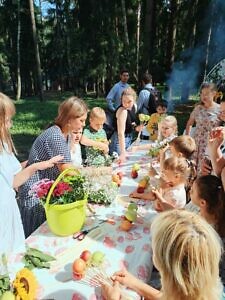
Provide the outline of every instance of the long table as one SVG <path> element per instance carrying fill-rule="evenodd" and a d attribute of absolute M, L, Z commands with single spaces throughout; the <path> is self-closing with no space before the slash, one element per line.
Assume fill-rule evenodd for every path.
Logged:
<path fill-rule="evenodd" d="M 117 172 L 121 171 L 124 175 L 119 193 L 111 205 L 107 207 L 101 206 L 95 206 L 91 207 L 96 211 L 96 216 L 88 215 L 84 229 L 88 229 L 93 227 L 103 219 L 107 218 L 111 218 L 115 220 L 115 224 L 103 223 L 97 228 L 89 233 L 82 241 L 77 241 L 70 236 L 66 237 L 58 237 L 50 232 L 47 222 L 41 225 L 26 241 L 29 246 L 39 249 L 56 257 L 56 261 L 52 263 L 50 270 L 42 269 L 35 269 L 34 272 L 39 283 L 39 288 L 37 298 L 39 300 L 72 300 L 85 300 L 93 300 L 102 299 L 101 296 L 100 288 L 91 286 L 91 281 L 85 280 L 80 281 L 72 280 L 72 263 L 77 258 L 83 250 L 100 251 L 105 254 L 104 268 L 104 272 L 109 276 L 121 268 L 126 268 L 132 273 L 143 281 L 148 282 L 152 271 L 152 255 L 150 235 L 150 224 L 156 213 L 149 202 L 138 201 L 138 217 L 132 228 L 129 232 L 120 231 L 121 217 L 124 213 L 129 202 L 133 200 L 127 195 L 137 187 L 138 182 L 142 176 L 146 175 L 149 167 L 150 157 L 146 156 L 144 151 L 137 153 L 130 153 L 126 163 L 118 166 L 115 163 L 112 171 Z M 10 275 L 14 275 L 23 265 L 21 261 L 22 254 L 18 253 L 10 258 Z M 139 163 L 141 167 L 138 178 L 132 179 L 130 175 L 133 163 Z M 124 290 L 124 299 L 141 299 L 135 292 L 128 290 Z"/>

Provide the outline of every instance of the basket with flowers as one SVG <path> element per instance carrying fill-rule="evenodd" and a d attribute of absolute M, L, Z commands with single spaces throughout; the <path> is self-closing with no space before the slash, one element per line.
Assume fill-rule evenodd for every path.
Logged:
<path fill-rule="evenodd" d="M 31 189 L 30 194 L 37 196 L 43 204 L 45 209 L 47 221 L 50 228 L 53 233 L 57 235 L 64 236 L 70 235 L 80 230 L 84 223 L 86 214 L 86 206 L 88 194 L 85 176 L 80 174 L 69 176 L 68 173 L 74 172 L 74 169 L 66 169 L 61 173 L 55 181 L 44 179 L 35 184 Z"/>

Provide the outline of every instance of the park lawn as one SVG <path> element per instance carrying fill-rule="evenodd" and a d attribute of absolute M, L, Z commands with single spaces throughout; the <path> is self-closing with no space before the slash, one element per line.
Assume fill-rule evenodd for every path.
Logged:
<path fill-rule="evenodd" d="M 58 105 L 67 98 L 73 94 L 68 92 L 64 93 L 49 92 L 45 95 L 46 101 L 41 103 L 38 98 L 33 97 L 15 102 L 16 108 L 16 114 L 13 119 L 13 126 L 11 131 L 16 148 L 18 153 L 18 157 L 20 161 L 26 160 L 28 157 L 30 149 L 34 140 L 49 124 L 53 122 L 57 114 Z M 180 105 L 175 105 L 174 115 L 178 118 L 178 126 L 180 135 L 183 131 L 187 120 L 195 102 L 196 101 L 190 101 L 186 104 Z M 104 98 L 85 97 L 84 99 L 90 109 L 95 106 L 99 106 L 104 109 L 106 106 L 106 102 Z"/>

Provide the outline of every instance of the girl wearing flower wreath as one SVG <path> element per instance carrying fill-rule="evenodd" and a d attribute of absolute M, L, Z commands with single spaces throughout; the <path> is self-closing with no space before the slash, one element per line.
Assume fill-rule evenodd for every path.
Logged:
<path fill-rule="evenodd" d="M 21 247 L 24 248 L 24 233 L 19 210 L 16 199 L 16 194 L 14 189 L 16 189 L 32 176 L 33 174 L 39 170 L 43 170 L 47 168 L 51 168 L 64 158 L 61 156 L 56 156 L 48 160 L 34 163 L 23 169 L 22 169 L 21 165 L 15 156 L 16 151 L 9 131 L 11 124 L 11 119 L 15 113 L 15 107 L 11 99 L 0 92 L 0 141 L 1 139 L 0 148 L 0 185 L 1 189 L 0 200 L 1 207 L 0 214 L 0 253 L 9 253 Z"/>

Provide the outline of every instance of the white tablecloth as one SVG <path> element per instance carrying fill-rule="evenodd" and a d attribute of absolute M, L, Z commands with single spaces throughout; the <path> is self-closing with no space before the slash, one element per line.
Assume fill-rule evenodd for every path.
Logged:
<path fill-rule="evenodd" d="M 56 257 L 57 261 L 53 263 L 49 270 L 43 269 L 35 269 L 34 271 L 39 283 L 38 300 L 42 299 L 67 300 L 83 299 L 94 300 L 101 299 L 100 290 L 80 281 L 68 280 L 72 274 L 72 262 L 77 258 L 83 250 L 87 249 L 92 252 L 98 250 L 102 251 L 105 255 L 104 269 L 109 276 L 114 272 L 122 268 L 126 268 L 137 277 L 146 282 L 149 280 L 152 269 L 152 254 L 150 236 L 150 224 L 156 213 L 152 208 L 151 203 L 147 204 L 143 201 L 139 201 L 138 210 L 138 216 L 137 220 L 129 232 L 120 231 L 121 216 L 125 212 L 127 204 L 134 199 L 129 199 L 128 194 L 135 189 L 141 177 L 147 174 L 150 162 L 150 158 L 143 152 L 137 153 L 130 153 L 128 160 L 125 164 L 118 166 L 114 165 L 114 172 L 122 171 L 124 175 L 117 199 L 108 207 L 94 207 L 97 213 L 96 217 L 87 217 L 85 228 L 91 228 L 103 218 L 112 218 L 116 221 L 115 225 L 104 223 L 98 228 L 87 235 L 83 241 L 74 240 L 72 236 L 66 237 L 57 237 L 50 232 L 47 223 L 40 226 L 27 240 L 27 244 L 31 247 L 37 248 Z M 21 261 L 21 253 L 11 257 L 10 274 L 12 277 L 23 265 Z M 141 168 L 137 179 L 132 179 L 130 175 L 133 163 L 139 163 Z M 128 299 L 138 299 L 140 298 L 136 293 L 129 291 L 129 295 Z"/>

